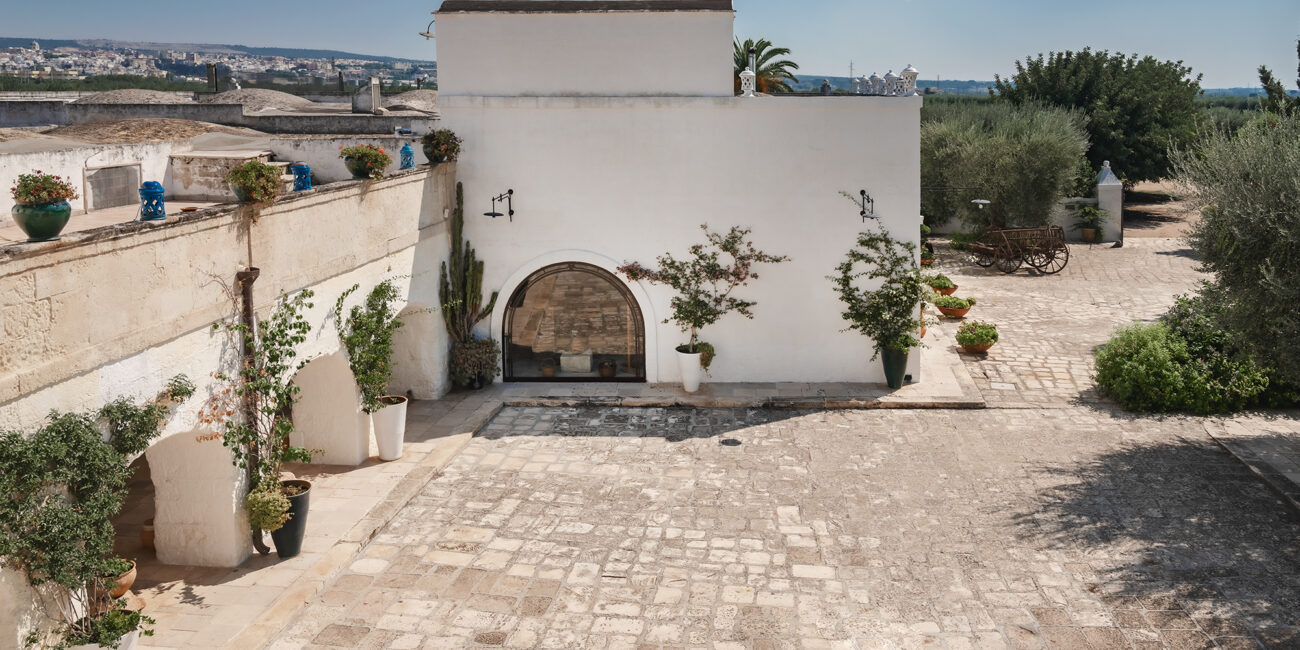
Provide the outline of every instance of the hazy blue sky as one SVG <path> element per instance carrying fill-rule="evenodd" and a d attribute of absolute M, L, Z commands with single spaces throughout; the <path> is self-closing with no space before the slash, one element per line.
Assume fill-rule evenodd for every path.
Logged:
<path fill-rule="evenodd" d="M 899 68 L 912 62 L 926 79 L 984 79 L 1013 70 L 1013 60 L 1043 51 L 1081 48 L 1085 45 L 1183 60 L 1205 76 L 1205 87 L 1256 85 L 1256 66 L 1269 64 L 1291 87 L 1296 69 L 1295 40 L 1300 31 L 1300 0 L 910 0 L 886 2 L 871 0 L 737 0 L 736 35 L 764 37 L 791 48 L 805 75 L 847 75 L 851 58 L 860 74 Z M 94 38 L 323 48 L 426 59 L 434 58 L 434 45 L 415 34 L 423 30 L 439 0 L 316 0 L 309 2 L 270 0 L 225 0 L 215 3 L 139 0 L 124 3 L 101 0 L 55 0 L 42 3 L 9 3 L 0 26 L 0 35 L 54 38 Z"/>

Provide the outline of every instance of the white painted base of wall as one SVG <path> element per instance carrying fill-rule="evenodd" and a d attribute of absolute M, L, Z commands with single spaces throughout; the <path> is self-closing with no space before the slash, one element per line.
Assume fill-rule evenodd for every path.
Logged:
<path fill-rule="evenodd" d="M 155 491 L 155 548 L 160 562 L 173 565 L 220 567 L 237 567 L 251 555 L 250 531 L 242 498 L 247 490 L 246 473 L 233 465 L 230 452 L 219 437 L 200 431 L 172 436 L 154 445 L 146 452 Z"/>

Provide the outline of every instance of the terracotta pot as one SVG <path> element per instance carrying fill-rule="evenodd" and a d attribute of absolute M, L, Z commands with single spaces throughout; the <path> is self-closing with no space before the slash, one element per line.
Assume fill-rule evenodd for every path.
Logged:
<path fill-rule="evenodd" d="M 598 367 L 598 373 L 601 378 L 613 378 L 616 373 L 616 363 L 607 361 L 601 363 Z"/>
<path fill-rule="evenodd" d="M 137 567 L 135 562 L 132 562 L 130 570 L 122 574 L 116 578 L 115 586 L 110 590 L 109 595 L 112 598 L 118 598 L 124 595 L 130 588 L 133 584 L 137 576 Z"/>
<path fill-rule="evenodd" d="M 144 522 L 140 531 L 140 542 L 143 548 L 155 550 L 155 531 L 153 518 Z"/>
<path fill-rule="evenodd" d="M 551 378 L 555 376 L 557 369 L 556 365 L 542 365 L 540 369 L 541 375 L 546 378 Z"/>
<path fill-rule="evenodd" d="M 921 261 L 921 266 L 926 267 L 932 266 L 934 262 L 934 258 L 922 258 Z"/>
<path fill-rule="evenodd" d="M 949 288 L 943 289 L 935 289 L 938 293 L 945 296 L 954 294 L 958 289 L 957 285 Z"/>
<path fill-rule="evenodd" d="M 986 344 L 984 345 L 963 345 L 962 347 L 964 351 L 972 353 L 983 353 L 988 351 L 994 344 Z"/>
<path fill-rule="evenodd" d="M 970 307 L 962 309 L 955 309 L 936 306 L 936 308 L 944 315 L 951 318 L 962 318 L 970 311 Z"/>
<path fill-rule="evenodd" d="M 1098 232 L 1096 229 L 1086 228 L 1080 228 L 1080 234 L 1081 238 L 1084 242 L 1088 242 L 1092 243 L 1098 240 L 1097 236 Z"/>

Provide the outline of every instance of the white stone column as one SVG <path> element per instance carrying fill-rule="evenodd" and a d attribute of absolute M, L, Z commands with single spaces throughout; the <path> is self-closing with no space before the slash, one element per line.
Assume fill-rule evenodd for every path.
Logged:
<path fill-rule="evenodd" d="M 1098 208 L 1106 212 L 1106 221 L 1103 228 L 1103 241 L 1114 241 L 1123 242 L 1123 187 L 1122 182 L 1112 170 L 1107 160 L 1098 176 L 1097 187 Z"/>
<path fill-rule="evenodd" d="M 170 436 L 154 444 L 146 453 L 155 492 L 155 547 L 159 561 L 165 564 L 216 567 L 237 567 L 251 555 L 250 530 L 242 501 L 247 490 L 246 472 L 233 465 L 230 451 L 222 445 L 221 435 L 203 430 Z"/>

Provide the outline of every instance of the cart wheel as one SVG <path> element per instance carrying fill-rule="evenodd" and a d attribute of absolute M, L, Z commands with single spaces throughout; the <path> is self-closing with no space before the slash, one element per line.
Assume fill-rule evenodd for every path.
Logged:
<path fill-rule="evenodd" d="M 1014 250 L 1007 244 L 998 248 L 995 253 L 996 263 L 998 270 L 1006 274 L 1012 273 L 1019 269 L 1022 263 L 1022 259 L 1018 251 Z"/>
<path fill-rule="evenodd" d="M 981 251 L 973 251 L 970 256 L 971 261 L 980 267 L 987 268 L 991 267 L 995 262 L 995 258 L 991 252 Z"/>
<path fill-rule="evenodd" d="M 1024 262 L 1033 268 L 1041 270 L 1051 259 L 1051 252 L 1050 247 L 1034 247 L 1032 250 L 1026 251 L 1023 257 Z"/>
<path fill-rule="evenodd" d="M 1051 258 L 1043 265 L 1037 268 L 1041 271 L 1048 274 L 1054 274 L 1059 272 L 1067 265 L 1069 257 L 1069 246 L 1062 242 L 1058 242 L 1051 248 L 1050 252 Z"/>

